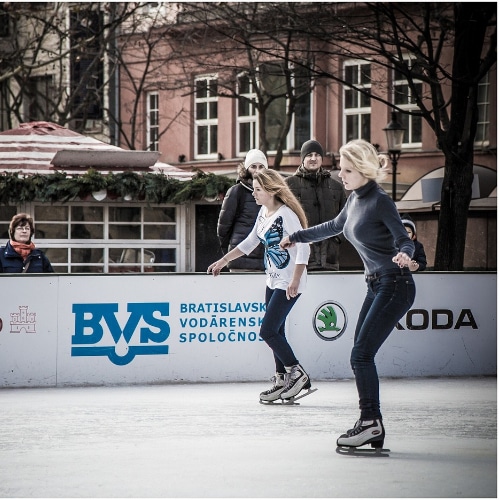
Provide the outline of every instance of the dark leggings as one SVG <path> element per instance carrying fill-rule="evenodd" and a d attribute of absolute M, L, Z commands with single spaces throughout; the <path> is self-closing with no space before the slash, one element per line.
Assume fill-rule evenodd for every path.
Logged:
<path fill-rule="evenodd" d="M 367 293 L 360 312 L 355 332 L 354 345 L 351 354 L 351 365 L 354 372 L 359 398 L 359 404 L 362 420 L 371 420 L 377 418 L 382 418 L 380 407 L 379 390 L 379 380 L 375 362 L 375 355 L 393 330 L 397 323 L 410 308 L 415 298 L 416 292 L 414 281 L 410 273 L 402 274 L 389 274 L 381 276 L 375 280 L 368 283 Z"/>
<path fill-rule="evenodd" d="M 289 367 L 299 363 L 294 353 L 285 336 L 285 324 L 287 316 L 294 305 L 300 296 L 300 294 L 293 298 L 287 299 L 285 290 L 266 287 L 266 295 L 265 299 L 266 305 L 266 312 L 264 316 L 260 330 L 260 336 L 272 350 L 274 354 L 277 373 L 285 373 L 285 366 Z"/>

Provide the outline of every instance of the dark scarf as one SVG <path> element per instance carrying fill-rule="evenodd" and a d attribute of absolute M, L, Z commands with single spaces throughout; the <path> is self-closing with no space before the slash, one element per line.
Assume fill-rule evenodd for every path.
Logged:
<path fill-rule="evenodd" d="M 331 172 L 322 168 L 321 166 L 319 170 L 315 172 L 311 172 L 305 168 L 306 167 L 302 164 L 301 164 L 294 175 L 296 175 L 300 177 L 312 179 L 316 179 L 328 177 L 331 177 Z"/>

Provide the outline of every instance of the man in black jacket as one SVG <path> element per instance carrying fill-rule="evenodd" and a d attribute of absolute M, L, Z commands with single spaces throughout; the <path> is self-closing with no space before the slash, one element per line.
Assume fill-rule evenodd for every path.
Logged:
<path fill-rule="evenodd" d="M 324 153 L 321 144 L 314 140 L 308 140 L 301 147 L 301 163 L 294 175 L 287 178 L 286 181 L 294 194 L 301 203 L 307 217 L 309 227 L 331 220 L 337 216 L 346 202 L 346 193 L 341 182 L 333 178 L 330 171 L 325 170 L 322 166 Z M 339 254 L 342 237 L 336 236 L 311 245 L 311 252 L 308 267 L 308 271 L 339 271 Z"/>
<path fill-rule="evenodd" d="M 217 225 L 217 233 L 223 254 L 225 254 L 245 239 L 253 228 L 260 207 L 255 201 L 253 194 L 253 175 L 260 170 L 268 168 L 268 162 L 264 153 L 256 148 L 247 152 L 244 162 L 239 165 L 237 183 L 228 190 L 223 201 Z M 242 256 L 230 262 L 228 269 L 235 272 L 252 271 L 264 271 L 264 248 L 260 244 L 249 256 Z"/>

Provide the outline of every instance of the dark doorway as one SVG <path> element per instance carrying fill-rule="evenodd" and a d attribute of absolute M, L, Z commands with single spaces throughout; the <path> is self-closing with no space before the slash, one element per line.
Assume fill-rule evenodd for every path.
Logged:
<path fill-rule="evenodd" d="M 217 225 L 220 209 L 220 205 L 196 205 L 195 218 L 195 272 L 205 272 L 210 264 L 222 257 L 222 253 L 217 236 Z"/>

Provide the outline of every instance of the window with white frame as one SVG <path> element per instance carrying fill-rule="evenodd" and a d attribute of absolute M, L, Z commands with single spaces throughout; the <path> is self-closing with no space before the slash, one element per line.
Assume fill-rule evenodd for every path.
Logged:
<path fill-rule="evenodd" d="M 274 63 L 271 62 L 260 65 L 259 69 L 259 78 L 260 84 L 267 95 L 272 96 L 272 102 L 267 106 L 265 120 L 266 136 L 269 146 L 269 151 L 276 151 L 277 147 L 277 143 L 281 134 L 281 130 L 287 111 L 286 88 L 286 80 L 281 63 Z"/>
<path fill-rule="evenodd" d="M 273 100 L 267 108 L 265 119 L 266 135 L 269 145 L 269 152 L 276 151 L 278 141 L 287 118 L 288 107 L 287 86 L 286 77 L 281 63 L 266 63 L 259 66 L 259 84 L 269 96 L 273 96 Z M 258 111 L 255 103 L 257 96 L 251 82 L 247 75 L 241 75 L 238 80 L 238 111 L 237 115 L 238 129 L 238 150 L 241 155 L 250 149 L 258 147 L 259 135 Z M 303 142 L 310 138 L 311 106 L 310 77 L 305 69 L 299 68 L 294 71 L 292 82 L 296 96 L 295 109 L 285 147 L 288 151 L 300 148 Z"/>
<path fill-rule="evenodd" d="M 371 82 L 371 64 L 366 62 L 354 61 L 346 61 L 344 64 L 344 79 L 346 83 L 343 90 L 344 106 L 344 141 L 347 142 L 354 139 L 360 139 L 370 140 L 371 132 L 371 104 L 370 100 Z"/>
<path fill-rule="evenodd" d="M 11 219 L 18 213 L 22 213 L 22 210 L 18 210 L 16 206 L 10 205 L 0 205 L 0 245 L 5 245 L 6 241 L 9 240 L 9 233 L 8 231 Z"/>
<path fill-rule="evenodd" d="M 417 96 L 422 96 L 423 86 L 422 82 L 414 77 L 412 78 L 413 84 L 413 89 L 410 85 L 407 78 L 399 71 L 395 69 L 394 73 L 393 90 L 393 101 L 400 109 L 410 111 L 418 111 L 418 107 L 415 102 Z M 403 147 L 422 147 L 422 117 L 404 113 L 399 113 L 398 118 L 405 129 L 403 140 Z M 412 63 L 411 59 L 407 57 L 407 61 L 409 68 Z"/>
<path fill-rule="evenodd" d="M 158 92 L 149 92 L 147 95 L 147 150 L 152 151 L 158 151 L 159 149 L 159 96 Z"/>
<path fill-rule="evenodd" d="M 258 130 L 257 109 L 255 105 L 256 98 L 256 94 L 253 87 L 253 84 L 248 75 L 243 74 L 238 77 L 237 87 L 238 85 L 237 129 L 238 151 L 241 155 L 249 150 L 258 147 Z"/>
<path fill-rule="evenodd" d="M 26 121 L 31 121 L 46 120 L 53 116 L 54 105 L 53 100 L 54 94 L 53 79 L 51 75 L 44 75 L 29 78 L 26 84 L 23 88 L 24 98 L 24 116 Z"/>
<path fill-rule="evenodd" d="M 297 97 L 297 99 L 293 121 L 294 143 L 292 147 L 294 149 L 300 149 L 302 144 L 311 138 L 311 100 L 312 96 L 311 87 L 311 79 L 308 70 L 305 68 L 296 68 L 294 72 L 294 85 Z"/>
<path fill-rule="evenodd" d="M 91 273 L 174 272 L 179 271 L 180 253 L 186 242 L 181 242 L 181 231 L 179 225 L 179 206 L 151 206 L 144 204 L 107 204 L 75 203 L 56 205 L 34 203 L 28 210 L 34 216 L 35 228 L 34 240 L 37 247 L 44 251 L 51 263 L 56 273 Z M 2 230 L 3 240 L 8 239 L 8 228 L 11 218 L 17 211 L 16 207 L 3 205 L 0 209 L 0 226 Z"/>
<path fill-rule="evenodd" d="M 478 146 L 484 147 L 489 145 L 489 123 L 490 125 L 489 116 L 489 95 L 490 87 L 488 74 L 486 74 L 484 78 L 480 81 L 478 88 L 478 100 L 477 104 L 478 110 L 478 119 L 475 140 L 475 145 Z"/>
<path fill-rule="evenodd" d="M 216 158 L 218 149 L 218 110 L 217 79 L 215 76 L 205 76 L 195 79 L 195 158 Z"/>

